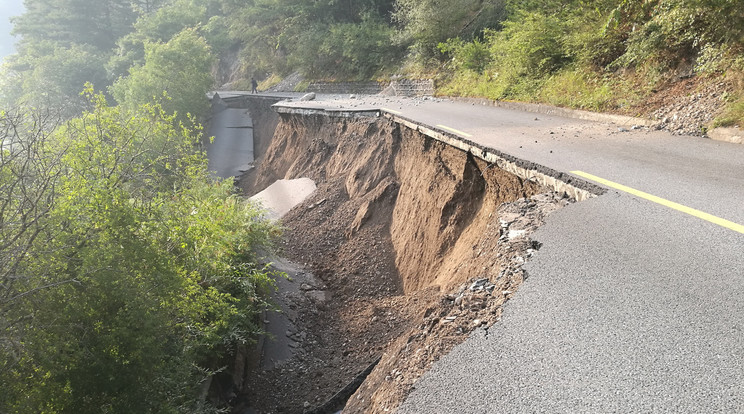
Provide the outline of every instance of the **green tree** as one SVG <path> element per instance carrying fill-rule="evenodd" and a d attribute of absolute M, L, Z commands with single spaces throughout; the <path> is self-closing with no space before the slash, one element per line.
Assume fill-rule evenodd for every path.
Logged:
<path fill-rule="evenodd" d="M 459 0 L 455 1 L 433 0 L 396 0 L 394 16 L 401 28 L 401 40 L 404 44 L 412 45 L 412 52 L 420 58 L 427 59 L 438 55 L 438 44 L 444 42 L 451 38 L 459 37 L 469 40 L 480 34 L 483 29 L 497 27 L 504 16 L 504 6 L 502 1 L 498 0 L 485 1 L 481 0 Z"/>
<path fill-rule="evenodd" d="M 223 0 L 223 9 L 231 37 L 241 43 L 247 75 L 262 74 L 270 72 L 285 74 L 298 69 L 309 76 L 328 77 L 364 78 L 375 72 L 400 56 L 401 46 L 392 44 L 390 25 L 393 0 L 344 1 L 326 0 L 311 2 L 300 0 L 255 0 L 248 2 L 237 0 Z"/>
<path fill-rule="evenodd" d="M 51 51 L 39 53 L 38 57 L 30 62 L 30 70 L 22 72 L 23 86 L 24 93 L 20 101 L 23 105 L 50 108 L 58 108 L 60 112 L 65 118 L 69 118 L 80 115 L 87 106 L 87 102 L 79 93 L 88 82 L 98 85 L 107 85 L 107 78 L 104 68 L 104 64 L 107 59 L 105 55 L 86 45 L 73 45 L 69 47 L 62 47 L 46 42 L 42 46 L 48 47 Z"/>
<path fill-rule="evenodd" d="M 12 92 L 5 92 L 3 99 L 7 105 L 43 106 L 57 108 L 67 118 L 79 115 L 85 106 L 78 94 L 86 81 L 105 88 L 110 82 L 104 67 L 118 38 L 129 32 L 138 14 L 129 0 L 104 0 L 92 2 L 87 0 L 25 0 L 25 14 L 12 19 L 13 33 L 20 36 L 17 55 L 9 59 L 9 64 L 3 72 L 3 82 Z"/>
<path fill-rule="evenodd" d="M 195 116 L 204 114 L 208 107 L 206 93 L 213 85 L 213 80 L 210 72 L 214 59 L 210 48 L 205 39 L 201 37 L 192 29 L 186 29 L 165 43 L 150 42 L 146 44 L 144 65 L 132 68 L 129 75 L 116 81 L 111 88 L 111 93 L 120 105 L 131 109 L 160 98 L 165 91 L 168 97 L 162 104 L 167 111 L 178 113 L 181 120 L 186 120 L 188 113 Z"/>
<path fill-rule="evenodd" d="M 290 64 L 309 76 L 331 78 L 366 80 L 385 70 L 397 67 L 403 57 L 405 49 L 393 43 L 394 30 L 389 24 L 374 16 L 368 16 L 358 23 L 340 23 L 312 32 L 305 32 L 297 39 L 300 43 L 289 59 Z"/>
<path fill-rule="evenodd" d="M 226 33 L 227 29 L 219 17 L 220 9 L 219 0 L 105 0 L 92 2 L 88 0 L 27 0 L 27 12 L 14 20 L 14 33 L 22 36 L 17 56 L 11 58 L 3 73 L 3 100 L 10 105 L 48 106 L 62 109 L 66 118 L 79 115 L 85 103 L 77 93 L 85 82 L 90 82 L 105 90 L 120 77 L 130 75 L 130 69 L 140 70 L 135 76 L 148 77 L 151 82 L 155 76 L 165 79 L 166 75 L 143 74 L 140 67 L 145 65 L 145 44 L 150 43 L 168 43 L 175 36 L 187 29 L 194 29 L 222 51 L 231 45 Z M 200 50 L 189 50 L 198 54 L 186 61 L 193 63 L 205 54 Z M 201 89 L 202 83 L 197 82 L 195 86 Z M 157 60 L 154 52 L 150 60 Z M 210 73 L 210 66 L 203 73 Z M 188 45 L 175 41 L 181 46 Z"/>
<path fill-rule="evenodd" d="M 112 80 L 128 75 L 132 67 L 144 64 L 145 52 L 145 43 L 150 42 L 168 42 L 176 35 L 186 29 L 195 29 L 197 33 L 204 37 L 215 52 L 225 51 L 232 43 L 227 34 L 227 24 L 222 16 L 218 16 L 219 10 L 214 0 L 174 0 L 152 12 L 141 15 L 134 25 L 134 31 L 123 36 L 117 41 L 117 48 L 107 65 L 107 69 Z"/>
<path fill-rule="evenodd" d="M 193 28 L 208 23 L 207 6 L 196 0 L 174 0 L 169 4 L 159 9 L 154 13 L 142 17 L 135 24 L 135 28 L 136 32 L 143 34 L 147 40 L 165 42 L 186 28 Z"/>
<path fill-rule="evenodd" d="M 61 46 L 68 47 L 77 44 L 87 44 L 101 51 L 111 50 L 115 45 L 118 38 L 131 31 L 131 26 L 137 18 L 137 13 L 133 8 L 130 0 L 25 0 L 26 13 L 13 19 L 14 26 L 13 33 L 22 36 L 21 45 L 41 41 L 51 41 Z"/>
<path fill-rule="evenodd" d="M 0 387 L 0 412 L 151 413 L 203 412 L 209 408 L 200 397 L 201 382 L 221 368 L 221 358 L 252 339 L 260 330 L 256 316 L 266 305 L 263 296 L 272 283 L 256 252 L 271 248 L 276 231 L 256 207 L 233 194 L 231 182 L 215 183 L 210 178 L 203 153 L 194 151 L 200 139 L 198 130 L 173 126 L 175 119 L 158 106 L 144 105 L 133 112 L 106 106 L 103 96 L 95 96 L 94 110 L 56 130 L 51 143 L 42 147 L 46 154 L 55 154 L 59 173 L 50 175 L 54 190 L 43 204 L 32 200 L 25 208 L 39 207 L 40 237 L 24 236 L 27 253 L 20 256 L 3 247 L 1 257 L 21 257 L 0 286 L 11 292 L 0 306 Z M 18 175 L 28 175 L 12 165 L 36 160 L 13 150 L 5 153 L 21 156 L 1 170 L 2 192 L 13 191 L 4 184 L 18 182 Z M 9 283 L 20 275 L 24 275 L 23 283 Z M 4 219 L 0 227 L 13 233 Z"/>
<path fill-rule="evenodd" d="M 18 55 L 12 55 L 6 57 L 0 66 L 0 110 L 12 108 L 20 99 L 23 94 L 22 79 L 21 73 L 14 69 L 10 63 L 10 60 L 17 58 Z"/>
<path fill-rule="evenodd" d="M 27 292 L 31 290 L 28 286 L 29 278 L 20 270 L 33 251 L 32 247 L 38 244 L 49 229 L 45 219 L 51 210 L 56 193 L 56 185 L 62 171 L 60 159 L 63 152 L 48 152 L 47 147 L 49 137 L 57 122 L 51 114 L 40 112 L 30 115 L 0 111 L 0 191 L 2 195 L 0 203 L 0 350 L 7 350 L 15 345 L 8 332 L 14 329 L 13 321 L 6 317 L 14 301 L 21 298 Z"/>

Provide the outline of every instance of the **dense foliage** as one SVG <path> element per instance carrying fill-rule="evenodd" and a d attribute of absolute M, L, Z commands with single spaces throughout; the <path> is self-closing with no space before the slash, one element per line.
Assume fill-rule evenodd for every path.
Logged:
<path fill-rule="evenodd" d="M 198 130 L 174 126 L 174 118 L 157 105 L 146 104 L 130 111 L 107 106 L 102 96 L 89 96 L 93 110 L 54 129 L 41 115 L 0 115 L 3 145 L 0 151 L 0 189 L 3 193 L 0 220 L 0 378 L 0 412 L 150 413 L 203 412 L 209 408 L 200 396 L 199 385 L 220 368 L 220 357 L 251 341 L 260 330 L 256 314 L 267 307 L 264 299 L 273 282 L 255 252 L 270 249 L 277 229 L 263 219 L 260 210 L 233 194 L 232 182 L 216 183 L 208 175 L 203 154 L 196 150 L 200 137 Z"/>
<path fill-rule="evenodd" d="M 264 78 L 271 74 L 286 75 L 297 70 L 311 78 L 367 79 L 406 70 L 443 77 L 449 82 L 448 93 L 477 94 L 486 90 L 489 97 L 513 99 L 537 98 L 536 90 L 555 76 L 571 78 L 557 83 L 563 85 L 582 79 L 602 89 L 604 73 L 630 68 L 652 75 L 693 61 L 699 71 L 724 71 L 739 63 L 744 34 L 744 4 L 739 0 L 596 0 L 543 1 L 521 0 L 374 0 L 352 1 L 322 0 L 310 2 L 302 0 L 111 0 L 96 2 L 88 0 L 27 0 L 28 12 L 15 20 L 15 33 L 23 36 L 18 54 L 7 61 L 2 92 L 6 102 L 40 104 L 74 103 L 71 113 L 79 113 L 81 101 L 77 95 L 84 81 L 91 81 L 101 90 L 117 82 L 116 102 L 134 105 L 142 102 L 143 92 L 134 86 L 147 76 L 157 94 L 170 86 L 153 78 L 173 71 L 176 59 L 189 56 L 196 40 L 171 42 L 186 32 L 209 46 L 193 57 L 200 62 L 240 50 L 244 78 Z M 159 45 L 169 45 L 171 64 L 153 56 Z M 602 102 L 586 102 L 577 105 L 602 108 Z M 206 88 L 198 81 L 198 90 Z"/>
<path fill-rule="evenodd" d="M 257 75 L 269 72 L 287 73 L 298 70 L 309 76 L 318 77 L 364 78 L 385 70 L 393 70 L 397 67 L 405 46 L 393 41 L 395 29 L 391 24 L 392 0 L 337 1 L 333 0 L 322 0 L 310 2 L 299 0 L 256 0 L 249 3 L 238 0 L 224 0 L 223 8 L 231 37 L 239 41 L 243 48 L 244 60 Z"/>
<path fill-rule="evenodd" d="M 182 117 L 187 113 L 200 114 L 205 108 L 204 95 L 214 84 L 210 71 L 218 53 L 229 46 L 226 27 L 219 22 L 219 2 L 207 0 L 108 0 L 102 1 L 80 0 L 27 0 L 26 13 L 14 19 L 14 34 L 21 36 L 17 54 L 6 58 L 0 76 L 0 103 L 10 106 L 54 107 L 67 120 L 90 108 L 80 94 L 86 81 L 105 91 L 116 83 L 112 93 L 117 103 L 132 108 L 166 92 L 176 101 L 165 105 L 167 110 L 179 110 Z"/>
<path fill-rule="evenodd" d="M 716 76 L 726 73 L 734 79 L 744 68 L 742 56 L 744 41 L 744 2 L 736 0 L 654 0 L 548 1 L 508 0 L 506 18 L 497 30 L 485 30 L 481 37 L 470 41 L 454 37 L 439 47 L 449 59 L 445 74 L 443 93 L 484 96 L 496 99 L 533 100 L 597 110 L 620 109 L 643 98 L 682 69 L 699 75 Z"/>
<path fill-rule="evenodd" d="M 129 76 L 120 78 L 113 84 L 110 90 L 116 101 L 121 103 L 123 107 L 132 109 L 152 101 L 154 96 L 165 92 L 169 98 L 163 101 L 162 105 L 167 112 L 176 112 L 182 120 L 189 115 L 205 114 L 208 107 L 208 101 L 205 92 L 212 86 L 213 81 L 210 70 L 214 60 L 207 42 L 192 29 L 185 29 L 175 35 L 166 43 L 146 42 L 145 47 L 144 64 L 130 68 Z"/>

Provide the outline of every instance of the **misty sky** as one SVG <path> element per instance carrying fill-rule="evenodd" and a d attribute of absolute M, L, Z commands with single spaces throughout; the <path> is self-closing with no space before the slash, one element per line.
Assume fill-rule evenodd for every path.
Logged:
<path fill-rule="evenodd" d="M 0 59 L 5 56 L 14 52 L 13 45 L 15 42 L 15 38 L 10 35 L 11 25 L 8 19 L 12 16 L 16 16 L 23 13 L 23 0 L 0 0 Z"/>

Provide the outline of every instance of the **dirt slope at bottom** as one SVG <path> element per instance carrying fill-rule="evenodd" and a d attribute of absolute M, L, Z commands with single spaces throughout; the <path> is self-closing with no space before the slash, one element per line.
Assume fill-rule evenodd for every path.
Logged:
<path fill-rule="evenodd" d="M 298 328 L 303 334 L 294 357 L 280 366 L 251 374 L 245 396 L 256 412 L 307 413 L 324 402 L 373 361 L 383 358 L 345 407 L 344 413 L 378 413 L 394 411 L 426 369 L 476 328 L 487 329 L 500 318 L 502 306 L 526 277 L 521 267 L 540 244 L 527 238 L 549 213 L 567 204 L 568 200 L 451 147 L 385 119 L 348 119 L 283 114 L 260 165 L 239 183 L 248 196 L 258 192 L 276 180 L 309 177 L 318 184 L 316 193 L 285 216 L 284 256 L 304 266 L 321 280 L 326 294 L 321 298 L 294 298 Z"/>

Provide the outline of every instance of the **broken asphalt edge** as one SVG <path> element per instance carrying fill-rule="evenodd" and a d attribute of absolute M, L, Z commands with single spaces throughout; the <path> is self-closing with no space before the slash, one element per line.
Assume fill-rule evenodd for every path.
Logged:
<path fill-rule="evenodd" d="M 606 189 L 583 179 L 533 162 L 516 157 L 472 141 L 448 131 L 435 127 L 380 109 L 361 109 L 357 110 L 341 109 L 330 109 L 306 107 L 298 107 L 295 101 L 292 106 L 286 106 L 279 102 L 272 106 L 277 113 L 305 116 L 319 115 L 334 118 L 377 118 L 382 116 L 402 126 L 421 133 L 443 143 L 461 150 L 485 161 L 490 164 L 513 174 L 522 179 L 538 183 L 555 191 L 564 193 L 578 201 L 582 201 L 606 193 Z"/>

